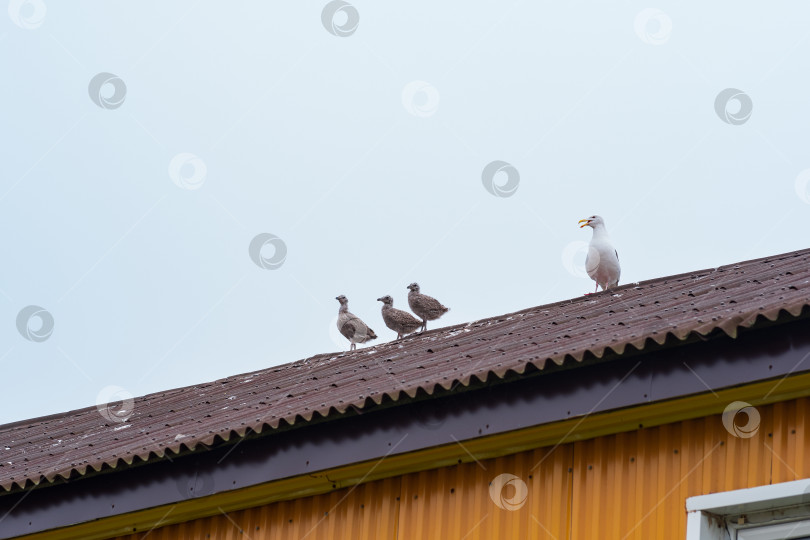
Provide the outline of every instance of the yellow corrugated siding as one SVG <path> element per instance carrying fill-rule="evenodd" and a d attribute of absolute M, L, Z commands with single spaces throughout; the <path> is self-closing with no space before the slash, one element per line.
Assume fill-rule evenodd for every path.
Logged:
<path fill-rule="evenodd" d="M 341 490 L 320 496 L 286 501 L 154 529 L 145 537 L 151 540 L 198 540 L 210 538 L 220 540 L 280 540 L 305 538 L 316 540 L 375 538 L 383 539 L 396 537 L 396 529 L 399 518 L 399 506 L 396 500 L 401 480 L 396 477 L 357 486 L 354 490 Z M 117 538 L 121 540 L 142 540 L 147 530 Z"/>
<path fill-rule="evenodd" d="M 471 463 L 403 476 L 399 533 L 393 538 L 406 539 L 429 538 L 483 540 L 495 538 L 566 538 L 570 518 L 570 472 L 572 445 L 565 445 L 552 449 L 541 449 L 483 461 L 479 464 Z M 526 505 L 515 511 L 502 511 L 490 499 L 489 482 L 501 473 L 511 473 L 525 479 L 529 492 Z"/>
<path fill-rule="evenodd" d="M 223 539 L 279 540 L 296 539 L 327 540 L 343 538 L 378 540 L 456 539 L 481 540 L 496 538 L 535 539 L 676 539 L 685 537 L 686 515 L 683 502 L 690 496 L 794 480 L 810 476 L 810 432 L 805 428 L 810 409 L 810 397 L 758 407 L 762 419 L 757 433 L 750 439 L 736 438 L 725 431 L 720 414 L 485 460 L 379 480 L 317 496 L 281 502 L 156 529 L 147 535 L 148 540 Z M 489 497 L 489 482 L 500 473 L 511 473 L 525 480 L 529 493 L 526 505 L 517 511 L 500 510 Z M 143 539 L 145 530 L 119 540 Z"/>
<path fill-rule="evenodd" d="M 802 399 L 759 408 L 761 419 L 759 430 L 751 439 L 738 438 L 726 433 L 719 415 L 575 443 L 572 538 L 660 539 L 681 538 L 685 536 L 686 515 L 683 502 L 689 496 L 788 481 L 806 477 L 810 469 L 805 449 L 809 442 L 804 428 L 810 401 Z"/>

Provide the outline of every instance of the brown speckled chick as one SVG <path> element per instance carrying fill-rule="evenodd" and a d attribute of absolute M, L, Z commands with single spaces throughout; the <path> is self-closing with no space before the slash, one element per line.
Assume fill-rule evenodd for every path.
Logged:
<path fill-rule="evenodd" d="M 409 290 L 408 299 L 409 305 L 411 309 L 416 315 L 422 319 L 422 331 L 426 330 L 426 325 L 428 320 L 436 320 L 449 310 L 436 299 L 420 293 L 420 286 L 415 282 L 407 286 Z"/>
<path fill-rule="evenodd" d="M 397 333 L 397 339 L 401 339 L 403 335 L 412 333 L 421 327 L 423 323 L 408 312 L 394 308 L 393 305 L 393 298 L 388 295 L 376 299 L 384 304 L 381 309 L 383 319 L 387 327 Z"/>
<path fill-rule="evenodd" d="M 348 311 L 348 300 L 343 294 L 335 298 L 340 304 L 337 326 L 341 334 L 351 342 L 350 350 L 356 350 L 356 343 L 364 343 L 377 338 L 377 336 L 372 329 L 367 326 L 364 322 L 352 313 Z"/>

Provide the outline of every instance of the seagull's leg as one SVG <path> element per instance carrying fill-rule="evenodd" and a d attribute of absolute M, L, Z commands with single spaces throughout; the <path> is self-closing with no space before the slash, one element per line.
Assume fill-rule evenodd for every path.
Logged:
<path fill-rule="evenodd" d="M 598 290 L 599 285 L 597 281 L 594 294 L 599 291 Z"/>
<path fill-rule="evenodd" d="M 350 351 L 354 351 L 356 348 L 356 344 L 352 342 L 350 346 Z"/>

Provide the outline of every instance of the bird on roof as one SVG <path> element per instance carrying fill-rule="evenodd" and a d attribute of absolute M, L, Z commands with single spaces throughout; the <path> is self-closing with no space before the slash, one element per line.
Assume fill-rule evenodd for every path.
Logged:
<path fill-rule="evenodd" d="M 412 333 L 422 327 L 423 322 L 416 318 L 408 312 L 394 308 L 393 305 L 393 298 L 389 295 L 376 299 L 383 303 L 381 310 L 383 319 L 387 327 L 397 333 L 397 339 L 401 339 L 403 335 Z"/>
<path fill-rule="evenodd" d="M 592 238 L 590 242 L 585 264 L 587 274 L 596 282 L 595 293 L 600 286 L 605 290 L 618 286 L 621 270 L 617 251 L 613 246 L 605 226 L 604 219 L 600 216 L 594 215 L 588 218 L 579 221 L 580 227 L 590 226 L 593 230 Z"/>
<path fill-rule="evenodd" d="M 414 282 L 407 286 L 409 290 L 408 297 L 408 302 L 411 309 L 416 315 L 422 319 L 422 331 L 426 330 L 427 321 L 437 319 L 450 310 L 435 299 L 427 295 L 421 294 L 419 285 Z"/>
<path fill-rule="evenodd" d="M 356 343 L 364 343 L 377 338 L 377 336 L 372 329 L 367 326 L 360 318 L 348 311 L 348 299 L 343 294 L 335 298 L 340 302 L 339 312 L 337 321 L 337 325 L 339 332 L 351 342 L 350 350 L 356 350 Z"/>

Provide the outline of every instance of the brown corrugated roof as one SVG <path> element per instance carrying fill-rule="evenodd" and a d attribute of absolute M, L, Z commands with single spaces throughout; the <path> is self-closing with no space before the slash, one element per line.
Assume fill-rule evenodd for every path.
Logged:
<path fill-rule="evenodd" d="M 774 321 L 782 313 L 798 316 L 810 302 L 810 249 L 623 286 L 614 290 L 537 307 L 514 313 L 440 329 L 353 352 L 322 354 L 296 362 L 203 384 L 137 397 L 132 416 L 124 423 L 108 421 L 93 407 L 38 419 L 0 426 L 0 485 L 7 490 L 56 479 L 164 456 L 244 435 L 248 429 L 258 433 L 381 403 L 385 395 L 393 402 L 422 390 L 431 396 L 439 387 L 450 390 L 492 377 L 504 378 L 508 371 L 520 376 L 528 369 L 542 370 L 548 365 L 625 353 L 629 347 L 639 351 L 652 342 L 662 345 L 669 335 L 682 340 L 720 330 L 734 338 L 739 328 L 751 327 L 760 320 Z"/>

